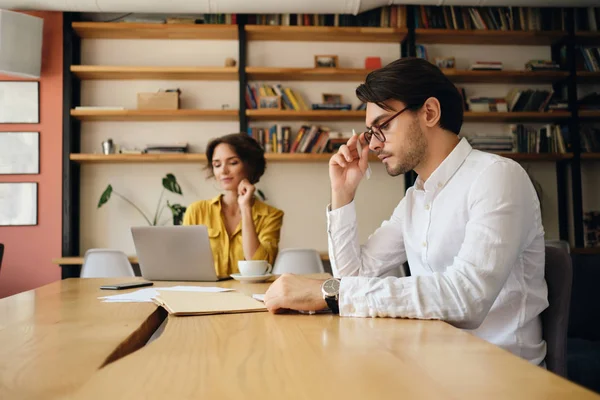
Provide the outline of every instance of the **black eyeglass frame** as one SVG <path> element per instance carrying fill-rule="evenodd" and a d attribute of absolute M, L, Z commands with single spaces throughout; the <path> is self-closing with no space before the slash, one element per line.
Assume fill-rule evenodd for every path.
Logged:
<path fill-rule="evenodd" d="M 377 140 L 383 143 L 386 141 L 386 137 L 380 129 L 388 124 L 394 119 L 400 115 L 405 111 L 412 107 L 406 107 L 401 110 L 397 112 L 393 115 L 380 124 L 371 126 L 367 131 L 363 132 L 364 138 L 368 145 L 370 143 L 372 136 L 375 136 Z"/>

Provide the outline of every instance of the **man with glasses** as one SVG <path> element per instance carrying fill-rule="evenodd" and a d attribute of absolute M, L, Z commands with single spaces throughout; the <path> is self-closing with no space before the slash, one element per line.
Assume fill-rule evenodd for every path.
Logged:
<path fill-rule="evenodd" d="M 274 282 L 265 297 L 265 304 L 271 312 L 288 309 L 310 311 L 330 308 L 342 316 L 440 319 L 466 330 L 536 364 L 544 363 L 546 345 L 542 338 L 540 314 L 548 305 L 546 284 L 544 279 L 545 243 L 539 202 L 529 177 L 520 165 L 510 159 L 472 149 L 467 140 L 458 137 L 463 121 L 462 99 L 460 93 L 438 68 L 422 59 L 407 58 L 398 60 L 369 74 L 356 91 L 358 98 L 367 104 L 367 131 L 350 139 L 329 161 L 332 201 L 327 212 L 329 253 L 335 278 L 324 281 L 286 274 Z M 392 214 L 361 246 L 358 241 L 356 212 L 353 198 L 366 171 L 369 150 L 375 152 L 390 176 L 398 176 L 413 170 L 418 174 L 415 185 L 409 189 Z M 408 260 L 411 277 L 380 277 L 398 269 Z"/>

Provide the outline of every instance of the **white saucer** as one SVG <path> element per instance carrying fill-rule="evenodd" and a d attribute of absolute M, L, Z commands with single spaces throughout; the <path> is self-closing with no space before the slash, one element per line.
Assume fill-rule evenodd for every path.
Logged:
<path fill-rule="evenodd" d="M 269 279 L 274 275 L 270 274 L 261 275 L 245 276 L 240 275 L 242 274 L 237 273 L 235 274 L 231 274 L 230 276 L 234 279 L 241 282 L 252 283 L 264 282 L 265 281 Z"/>

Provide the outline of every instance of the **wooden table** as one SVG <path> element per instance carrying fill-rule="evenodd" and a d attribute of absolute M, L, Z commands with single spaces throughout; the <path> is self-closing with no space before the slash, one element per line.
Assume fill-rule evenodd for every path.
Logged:
<path fill-rule="evenodd" d="M 163 334 L 148 346 L 143 345 L 166 317 L 166 312 L 151 303 L 102 303 L 96 297 L 116 292 L 99 291 L 100 284 L 127 281 L 133 278 L 118 279 L 68 279 L 0 300 L 0 399 L 50 399 L 54 398 L 99 399 L 325 399 L 329 398 L 344 399 L 599 399 L 596 395 L 469 334 L 438 321 L 342 318 L 331 315 L 313 315 L 256 313 L 191 317 L 169 317 Z M 265 292 L 267 284 L 242 284 L 227 280 L 217 285 L 234 288 L 248 294 Z M 155 286 L 173 286 L 178 282 L 158 282 Z M 187 283 L 214 286 L 214 283 Z"/>

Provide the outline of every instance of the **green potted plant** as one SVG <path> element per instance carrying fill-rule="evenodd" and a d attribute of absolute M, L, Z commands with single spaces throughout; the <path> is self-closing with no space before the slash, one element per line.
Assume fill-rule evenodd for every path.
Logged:
<path fill-rule="evenodd" d="M 144 218 L 149 225 L 154 226 L 158 225 L 162 212 L 165 207 L 170 209 L 172 216 L 174 225 L 181 225 L 183 221 L 183 217 L 187 208 L 179 204 L 172 204 L 167 200 L 166 205 L 162 204 L 162 200 L 165 190 L 182 196 L 182 190 L 175 177 L 173 174 L 169 173 L 162 180 L 162 184 L 163 188 L 161 192 L 155 213 L 152 220 L 135 204 L 124 196 L 114 190 L 111 184 L 109 184 L 100 197 L 97 207 L 98 209 L 108 202 L 113 194 L 121 198 L 137 210 Z"/>

